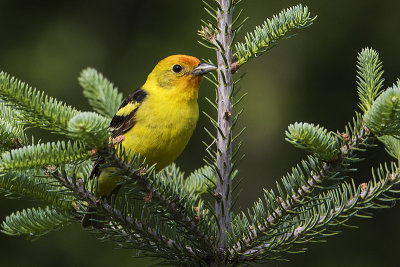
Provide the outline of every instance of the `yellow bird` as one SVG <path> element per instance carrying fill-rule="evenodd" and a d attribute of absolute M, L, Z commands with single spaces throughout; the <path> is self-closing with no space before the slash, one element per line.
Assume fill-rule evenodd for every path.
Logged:
<path fill-rule="evenodd" d="M 195 57 L 184 55 L 172 55 L 160 61 L 148 76 L 144 85 L 126 97 L 111 121 L 110 126 L 112 138 L 121 137 L 123 145 L 126 151 L 130 150 L 140 154 L 142 158 L 146 158 L 146 163 L 150 165 L 156 164 L 156 172 L 170 164 L 181 154 L 188 142 L 195 128 L 199 115 L 198 102 L 197 104 L 198 91 L 203 75 L 218 68 L 210 64 L 203 63 Z M 108 169 L 99 170 L 97 165 L 92 172 L 97 177 L 97 194 L 101 196 L 109 196 L 117 185 L 119 178 L 111 175 L 112 171 Z"/>

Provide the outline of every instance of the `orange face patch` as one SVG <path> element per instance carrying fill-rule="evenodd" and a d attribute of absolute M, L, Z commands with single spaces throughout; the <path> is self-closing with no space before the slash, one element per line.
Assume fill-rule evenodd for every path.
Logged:
<path fill-rule="evenodd" d="M 180 55 L 176 57 L 178 57 L 178 61 L 185 65 L 192 66 L 193 68 L 198 66 L 200 62 L 200 60 L 195 57 L 182 55 Z"/>
<path fill-rule="evenodd" d="M 200 60 L 195 57 L 191 56 L 183 55 L 171 55 L 173 56 L 168 56 L 168 57 L 160 61 L 160 63 L 180 64 L 192 67 L 197 67 L 200 62 Z"/>

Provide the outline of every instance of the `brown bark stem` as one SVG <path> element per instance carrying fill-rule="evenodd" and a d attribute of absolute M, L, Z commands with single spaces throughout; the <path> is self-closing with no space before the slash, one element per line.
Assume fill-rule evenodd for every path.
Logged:
<path fill-rule="evenodd" d="M 219 32 L 216 37 L 216 42 L 220 48 L 217 49 L 218 75 L 218 125 L 219 129 L 217 132 L 217 165 L 218 171 L 217 178 L 215 210 L 220 228 L 217 245 L 220 251 L 225 251 L 228 246 L 226 232 L 230 232 L 231 220 L 230 214 L 231 204 L 231 193 L 232 183 L 230 175 L 232 166 L 231 162 L 232 148 L 230 144 L 231 140 L 232 112 L 232 99 L 230 98 L 233 87 L 233 79 L 230 67 L 233 64 L 232 53 L 230 46 L 232 39 L 232 16 L 233 6 L 230 2 L 234 0 L 219 0 L 220 8 L 218 11 L 217 19 Z"/>

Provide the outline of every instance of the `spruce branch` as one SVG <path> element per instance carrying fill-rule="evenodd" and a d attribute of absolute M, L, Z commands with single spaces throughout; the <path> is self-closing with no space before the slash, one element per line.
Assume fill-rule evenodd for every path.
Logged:
<path fill-rule="evenodd" d="M 112 118 L 117 111 L 119 106 L 122 101 L 122 94 L 118 92 L 118 88 L 98 71 L 92 68 L 85 68 L 81 73 L 78 79 L 81 86 L 84 88 L 83 93 L 86 98 L 88 98 L 89 103 L 93 108 L 97 112 L 102 115 L 108 118 Z"/>
<path fill-rule="evenodd" d="M 195 207 L 199 205 L 199 200 L 198 196 L 193 195 L 193 192 L 189 192 L 175 183 L 175 179 L 170 177 L 166 178 L 155 174 L 152 166 L 146 170 L 140 166 L 143 164 L 135 154 L 131 155 L 125 152 L 124 147 L 118 146 L 118 150 L 110 149 L 101 153 L 113 163 L 107 166 L 117 167 L 119 171 L 115 173 L 124 178 L 126 182 L 130 183 L 134 182 L 147 196 L 151 200 L 148 204 L 156 205 L 163 210 L 163 214 L 170 220 L 174 220 L 181 229 L 197 243 L 204 248 L 209 248 L 212 243 L 208 234 L 203 230 L 207 230 L 205 219 L 199 220 L 198 213 L 200 212 L 195 212 Z M 188 197 L 185 196 L 190 193 Z"/>
<path fill-rule="evenodd" d="M 238 81 L 233 82 L 233 75 L 241 65 L 247 62 L 250 58 L 258 56 L 265 52 L 273 42 L 285 36 L 287 32 L 296 28 L 302 28 L 311 25 L 314 19 L 310 17 L 307 7 L 303 8 L 301 5 L 285 10 L 271 20 L 267 20 L 262 27 L 257 27 L 255 33 L 249 33 L 246 38 L 246 44 L 239 43 L 235 45 L 236 53 L 232 53 L 233 42 L 237 32 L 241 28 L 241 24 L 233 26 L 237 21 L 241 13 L 233 20 L 233 12 L 238 2 L 225 0 L 215 1 L 216 9 L 207 4 L 206 9 L 213 19 L 216 19 L 216 24 L 209 21 L 205 22 L 198 34 L 210 45 L 205 45 L 210 48 L 214 48 L 217 52 L 218 72 L 218 77 L 214 83 L 217 87 L 217 95 L 218 119 L 216 122 L 207 114 L 211 122 L 217 130 L 217 134 L 215 138 L 210 132 L 210 136 L 216 141 L 216 153 L 209 152 L 209 159 L 206 161 L 215 167 L 217 175 L 217 182 L 214 197 L 216 198 L 215 211 L 216 216 L 219 223 L 219 248 L 222 249 L 228 246 L 226 234 L 230 232 L 231 219 L 232 193 L 232 174 L 236 172 L 235 167 L 238 162 L 233 160 L 239 150 L 232 151 L 232 144 L 243 131 L 239 131 L 239 135 L 233 136 L 232 132 L 239 116 L 240 112 L 234 117 L 232 109 L 236 104 L 233 99 L 237 93 L 239 88 L 235 89 L 235 85 Z M 238 102 L 244 98 L 240 97 Z M 240 141 L 238 147 L 240 149 Z"/>
<path fill-rule="evenodd" d="M 338 138 L 333 134 L 329 132 L 324 128 L 318 125 L 311 124 L 305 123 L 297 123 L 289 125 L 287 132 L 286 133 L 286 140 L 295 146 L 313 153 L 318 155 L 322 159 L 329 161 L 334 159 L 340 152 L 340 143 Z"/>
<path fill-rule="evenodd" d="M 234 65 L 235 69 L 249 61 L 251 58 L 258 57 L 269 49 L 280 39 L 284 38 L 291 30 L 306 28 L 312 24 L 316 17 L 312 19 L 307 6 L 303 7 L 300 3 L 299 5 L 292 7 L 282 11 L 277 15 L 274 15 L 272 19 L 267 19 L 261 26 L 257 26 L 254 31 L 246 35 L 244 43 L 239 43 L 235 44 L 236 51 L 234 54 L 236 60 Z"/>
<path fill-rule="evenodd" d="M 400 81 L 399 79 L 395 85 L 381 93 L 379 97 L 375 100 L 364 116 L 365 123 L 369 130 L 376 135 L 400 135 Z"/>
<path fill-rule="evenodd" d="M 38 171 L 35 173 L 31 172 L 22 172 L 10 171 L 2 174 L 0 177 L 0 192 L 4 194 L 8 198 L 23 198 L 47 204 L 60 209 L 72 210 L 73 206 L 72 205 L 73 197 L 65 193 L 65 188 L 53 180 L 46 177 L 42 171 Z"/>
<path fill-rule="evenodd" d="M 57 165 L 80 161 L 87 159 L 91 156 L 82 144 L 79 142 L 70 143 L 72 142 L 57 141 L 59 142 L 52 142 L 27 146 L 9 151 L 2 154 L 0 158 L 0 171 L 24 169 L 40 168 L 52 165 Z"/>
<path fill-rule="evenodd" d="M 39 207 L 35 208 L 24 209 L 24 210 L 15 212 L 10 215 L 6 217 L 1 226 L 2 228 L 1 232 L 5 234 L 13 236 L 26 235 L 30 238 L 34 238 L 35 239 L 47 233 L 58 229 L 74 221 L 74 217 L 70 211 L 65 210 L 53 207 L 48 206 L 44 209 Z"/>
<path fill-rule="evenodd" d="M 18 115 L 19 120 L 25 124 L 53 131 L 64 134 L 72 138 L 77 138 L 91 146 L 104 145 L 104 140 L 108 139 L 108 119 L 96 113 L 90 112 L 80 112 L 70 106 L 44 94 L 43 92 L 33 89 L 28 85 L 1 71 L 0 76 L 0 98 L 6 101 L 7 105 L 11 105 L 18 111 L 14 111 L 14 114 Z M 110 105 L 104 103 L 106 107 Z"/>
<path fill-rule="evenodd" d="M 390 171 L 386 166 L 382 166 L 372 173 L 372 179 L 367 183 L 363 183 L 356 187 L 353 180 L 349 183 L 345 182 L 338 188 L 330 190 L 319 195 L 317 199 L 302 207 L 294 219 L 295 223 L 287 225 L 288 229 L 284 229 L 276 236 L 270 235 L 272 241 L 256 247 L 244 251 L 240 256 L 239 262 L 253 260 L 262 260 L 266 254 L 274 254 L 275 250 L 281 247 L 290 246 L 294 243 L 301 243 L 315 241 L 338 233 L 337 231 L 329 229 L 345 224 L 351 217 L 371 218 L 371 215 L 367 210 L 387 208 L 391 206 L 390 202 L 399 199 L 394 196 L 399 194 L 398 190 L 393 188 L 400 183 L 400 176 L 399 169 L 396 165 L 392 164 Z"/>
<path fill-rule="evenodd" d="M 108 127 L 109 127 L 109 119 L 98 114 L 93 112 L 80 112 L 79 114 L 71 118 L 68 124 L 68 135 L 72 138 L 78 139 L 89 147 L 104 147 L 110 135 Z"/>
<path fill-rule="evenodd" d="M 306 203 L 318 197 L 318 193 L 337 185 L 342 180 L 346 177 L 348 172 L 351 171 L 350 166 L 351 163 L 358 161 L 356 154 L 359 150 L 369 146 L 373 139 L 368 131 L 363 124 L 361 116 L 358 113 L 354 120 L 354 125 L 349 125 L 343 134 L 346 138 L 347 143 L 340 148 L 340 154 L 336 157 L 334 161 L 326 162 L 321 161 L 316 158 L 310 157 L 308 161 L 303 161 L 302 166 L 293 169 L 292 173 L 282 178 L 282 184 L 285 189 L 285 193 L 277 183 L 279 193 L 278 197 L 271 189 L 270 191 L 264 190 L 265 194 L 265 206 L 261 199 L 253 205 L 253 213 L 250 212 L 251 224 L 244 213 L 241 218 L 237 217 L 234 228 L 235 230 L 230 237 L 232 246 L 230 252 L 233 258 L 237 258 L 246 251 L 251 249 L 258 243 L 262 243 L 266 237 L 270 236 L 270 231 L 277 231 L 286 220 L 294 214 L 299 212 L 298 208 L 303 208 Z"/>
<path fill-rule="evenodd" d="M 198 169 L 193 172 L 184 180 L 183 185 L 184 183 L 183 188 L 189 192 L 194 192 L 198 194 L 202 194 L 206 192 L 211 188 L 215 188 L 216 181 L 215 172 L 213 168 L 207 165 L 206 165 L 201 168 Z"/>
<path fill-rule="evenodd" d="M 400 141 L 399 137 L 397 137 L 385 135 L 385 136 L 378 137 L 378 140 L 382 142 L 385 146 L 385 148 L 388 154 L 397 159 L 400 160 Z"/>
<path fill-rule="evenodd" d="M 0 150 L 2 151 L 12 149 L 20 146 L 27 143 L 27 138 L 24 132 L 24 129 L 21 121 L 20 121 L 18 112 L 5 102 L 0 102 Z"/>
<path fill-rule="evenodd" d="M 230 68 L 233 62 L 233 56 L 231 48 L 233 35 L 232 26 L 233 6 L 231 0 L 220 0 L 217 16 L 218 31 L 215 40 L 218 45 L 217 51 L 218 75 L 218 121 L 217 119 L 218 128 L 216 141 L 217 151 L 216 166 L 218 170 L 217 175 L 217 180 L 215 194 L 216 198 L 215 205 L 215 212 L 218 222 L 219 227 L 218 240 L 218 248 L 223 251 L 228 247 L 228 243 L 226 235 L 231 229 L 231 213 L 232 167 L 231 159 L 232 157 L 232 146 L 229 144 L 232 139 L 232 102 L 231 93 L 233 89 L 233 77 Z"/>
<path fill-rule="evenodd" d="M 381 92 L 384 80 L 382 76 L 383 76 L 382 63 L 379 58 L 379 54 L 374 50 L 370 48 L 365 48 L 358 54 L 357 69 L 357 84 L 357 88 L 360 101 L 359 107 L 363 112 L 367 112 L 376 98 L 378 97 Z"/>
<path fill-rule="evenodd" d="M 8 102 L 18 110 L 19 110 L 27 115 L 22 115 L 21 119 L 25 125 L 26 124 L 62 133 L 65 133 L 69 122 L 71 118 L 77 115 L 80 112 L 66 104 L 46 95 L 42 92 L 35 89 L 13 77 L 4 72 L 0 72 L 0 98 Z"/>
<path fill-rule="evenodd" d="M 188 258 L 187 255 L 190 255 L 196 258 L 202 255 L 201 251 L 197 251 L 174 240 L 166 237 L 159 233 L 144 221 L 137 221 L 131 214 L 124 212 L 120 209 L 115 208 L 105 200 L 98 198 L 92 193 L 86 189 L 84 183 L 81 181 L 65 175 L 65 173 L 60 172 L 56 172 L 52 175 L 67 188 L 74 192 L 79 199 L 86 202 L 87 206 L 96 207 L 100 212 L 100 214 L 107 217 L 102 220 L 108 223 L 98 230 L 106 234 L 116 237 L 118 241 L 118 236 L 123 238 L 127 242 L 135 248 L 150 252 L 152 256 L 157 256 L 178 262 Z M 181 257 L 186 256 L 185 259 Z"/>

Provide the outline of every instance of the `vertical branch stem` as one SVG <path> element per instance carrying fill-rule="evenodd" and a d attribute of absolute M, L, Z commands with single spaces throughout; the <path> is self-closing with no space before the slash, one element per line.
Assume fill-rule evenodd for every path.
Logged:
<path fill-rule="evenodd" d="M 217 185 L 215 194 L 216 198 L 215 209 L 220 228 L 218 246 L 219 250 L 224 250 L 228 245 L 226 234 L 230 229 L 231 219 L 230 215 L 231 203 L 231 190 L 232 186 L 231 175 L 232 163 L 231 165 L 232 148 L 230 144 L 231 140 L 232 112 L 232 100 L 230 96 L 233 89 L 233 78 L 230 69 L 233 60 L 230 46 L 232 39 L 232 17 L 233 5 L 230 0 L 218 0 L 221 8 L 218 11 L 217 19 L 219 32 L 216 37 L 217 48 L 218 76 L 218 125 L 219 129 L 217 133 L 217 165 L 219 172 L 217 176 Z"/>

